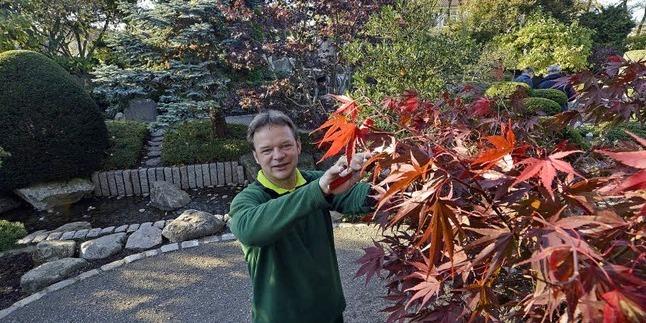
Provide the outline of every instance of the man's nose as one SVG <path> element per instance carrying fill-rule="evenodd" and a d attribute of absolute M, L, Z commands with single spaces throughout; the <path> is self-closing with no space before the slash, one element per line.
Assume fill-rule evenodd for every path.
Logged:
<path fill-rule="evenodd" d="M 285 157 L 285 153 L 279 148 L 277 147 L 273 149 L 273 154 L 272 154 L 274 159 L 279 160 L 284 158 Z"/>

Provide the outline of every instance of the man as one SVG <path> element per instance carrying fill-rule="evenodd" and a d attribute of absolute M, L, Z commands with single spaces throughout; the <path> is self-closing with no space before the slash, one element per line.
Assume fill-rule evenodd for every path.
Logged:
<path fill-rule="evenodd" d="M 548 74 L 544 77 L 542 81 L 537 85 L 536 89 L 551 89 L 551 88 L 559 90 L 563 92 L 567 95 L 569 101 L 573 100 L 576 94 L 574 89 L 570 84 L 558 86 L 556 80 L 564 76 L 561 72 L 560 65 L 555 64 L 548 66 L 547 71 Z"/>
<path fill-rule="evenodd" d="M 515 82 L 521 82 L 525 83 L 529 85 L 530 89 L 534 87 L 533 85 L 533 81 L 532 80 L 534 76 L 534 72 L 532 68 L 525 68 L 519 76 L 514 79 Z"/>
<path fill-rule="evenodd" d="M 323 323 L 343 322 L 342 314 L 346 305 L 342 289 L 334 245 L 330 209 L 346 214 L 368 213 L 375 200 L 368 197 L 371 185 L 359 182 L 361 167 L 370 156 L 366 154 L 356 154 L 349 166 L 343 157 L 326 172 L 300 171 L 297 166 L 301 145 L 295 126 L 288 117 L 277 111 L 270 110 L 258 114 L 252 121 L 248 129 L 247 138 L 253 147 L 253 156 L 261 168 L 255 181 L 236 196 L 232 202 L 230 212 L 230 228 L 241 244 L 252 282 L 253 290 L 252 318 L 255 323 L 273 322 L 288 323 L 292 322 Z M 346 175 L 351 175 L 348 181 L 335 188 L 329 187 L 333 180 Z"/>

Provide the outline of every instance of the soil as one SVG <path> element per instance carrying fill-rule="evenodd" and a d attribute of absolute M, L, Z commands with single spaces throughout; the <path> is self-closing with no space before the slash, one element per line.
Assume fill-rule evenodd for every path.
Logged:
<path fill-rule="evenodd" d="M 56 208 L 50 211 L 37 211 L 25 203 L 18 208 L 0 215 L 0 219 L 22 222 L 29 233 L 39 230 L 52 230 L 64 224 L 77 221 L 86 221 L 91 223 L 93 228 L 101 228 L 126 224 L 153 222 L 160 220 L 174 219 L 185 210 L 194 209 L 216 214 L 223 214 L 228 213 L 230 203 L 233 198 L 243 187 L 226 186 L 209 188 L 191 189 L 186 191 L 191 195 L 192 201 L 186 206 L 175 211 L 161 211 L 150 205 L 149 197 L 138 196 L 132 197 L 92 197 L 86 198 L 70 206 Z"/>

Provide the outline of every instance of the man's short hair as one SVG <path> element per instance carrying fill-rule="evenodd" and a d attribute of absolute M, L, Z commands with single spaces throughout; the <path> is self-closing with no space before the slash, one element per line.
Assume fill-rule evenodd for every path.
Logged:
<path fill-rule="evenodd" d="M 274 125 L 281 126 L 285 126 L 289 127 L 296 141 L 300 141 L 297 131 L 296 127 L 291 119 L 286 115 L 282 112 L 275 110 L 264 110 L 255 116 L 249 125 L 247 132 L 247 141 L 254 147 L 253 139 L 255 132 L 264 127 Z"/>

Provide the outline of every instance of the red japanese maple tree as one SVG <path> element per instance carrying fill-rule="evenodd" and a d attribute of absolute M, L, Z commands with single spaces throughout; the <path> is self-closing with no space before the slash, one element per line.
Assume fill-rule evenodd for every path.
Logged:
<path fill-rule="evenodd" d="M 468 104 L 449 95 L 429 103 L 410 91 L 398 98 L 387 99 L 380 107 L 368 109 L 347 96 L 336 96 L 342 105 L 318 130 L 324 133 L 320 144 L 330 146 L 325 158 L 344 152 L 349 159 L 356 150 L 368 150 L 374 153 L 366 166 L 366 174 L 379 193 L 376 211 L 365 219 L 380 224 L 384 238 L 366 249 L 357 276 L 366 275 L 366 281 L 378 275 L 386 280 L 389 321 L 440 322 L 483 321 L 525 321 L 644 322 L 646 315 L 646 245 L 644 241 L 646 217 L 646 139 L 630 134 L 635 142 L 625 144 L 625 152 L 599 148 L 588 154 L 614 161 L 615 166 L 596 176 L 574 168 L 582 151 L 570 148 L 568 142 L 540 145 L 541 129 L 568 118 L 563 115 L 542 118 L 531 126 L 511 109 L 498 109 L 491 100 L 480 99 Z M 615 110 L 640 114 L 642 110 L 623 98 L 630 107 L 614 106 Z M 399 131 L 389 132 L 376 129 L 375 123 L 391 125 Z M 644 95 L 643 82 L 637 95 Z"/>

